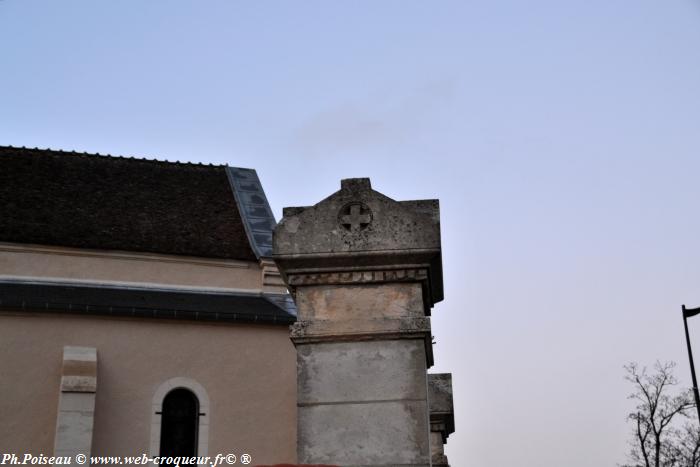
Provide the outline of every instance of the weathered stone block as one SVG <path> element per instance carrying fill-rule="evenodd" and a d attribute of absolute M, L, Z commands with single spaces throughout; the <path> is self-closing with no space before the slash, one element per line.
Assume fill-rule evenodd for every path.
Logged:
<path fill-rule="evenodd" d="M 438 374 L 428 374 L 429 391 L 430 407 L 431 413 L 440 414 L 453 414 L 454 409 L 453 404 L 452 377 L 451 373 L 440 373 Z"/>
<path fill-rule="evenodd" d="M 440 249 L 439 204 L 437 200 L 427 200 L 398 202 L 372 189 L 368 179 L 345 179 L 341 183 L 341 190 L 313 206 L 305 208 L 285 209 L 283 218 L 275 231 L 275 254 L 307 254 L 325 252 L 359 252 Z M 363 180 L 363 184 L 353 182 Z"/>
<path fill-rule="evenodd" d="M 424 347 L 421 340 L 402 340 L 370 341 L 361 343 L 349 342 L 310 344 L 298 346 L 298 401 L 299 405 L 317 403 L 357 402 L 404 399 L 426 399 L 425 371 L 426 363 Z"/>
<path fill-rule="evenodd" d="M 61 391 L 66 392 L 95 392 L 97 381 L 97 363 L 96 348 L 66 346 L 64 350 L 61 385 Z"/>
<path fill-rule="evenodd" d="M 55 455 L 60 456 L 73 456 L 79 453 L 89 455 L 92 441 L 95 394 L 91 393 L 86 394 L 82 393 L 65 393 L 61 395 L 60 412 L 56 430 Z"/>
<path fill-rule="evenodd" d="M 426 401 L 399 401 L 355 404 L 341 404 L 306 406 L 299 408 L 298 452 L 300 461 L 310 463 L 333 463 L 345 466 L 362 465 L 409 465 L 413 466 L 430 465 L 427 413 Z"/>
<path fill-rule="evenodd" d="M 428 374 L 428 387 L 430 414 L 431 436 L 431 451 L 432 463 L 434 467 L 448 467 L 448 460 L 444 453 L 444 445 L 447 441 L 449 435 L 454 432 L 454 417 L 452 387 L 452 376 L 449 372 L 440 374 Z"/>
<path fill-rule="evenodd" d="M 393 284 L 369 285 L 323 285 L 303 287 L 298 290 L 296 300 L 299 319 L 304 320 L 332 320 L 419 317 L 424 317 L 422 291 L 420 284 L 416 283 L 397 283 Z"/>

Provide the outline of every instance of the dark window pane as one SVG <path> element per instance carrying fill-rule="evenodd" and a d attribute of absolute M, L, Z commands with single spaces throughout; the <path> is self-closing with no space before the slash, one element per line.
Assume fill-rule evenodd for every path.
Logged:
<path fill-rule="evenodd" d="M 187 389 L 180 388 L 173 390 L 167 394 L 163 401 L 161 427 L 160 456 L 197 456 L 197 441 L 199 404 L 195 395 Z"/>

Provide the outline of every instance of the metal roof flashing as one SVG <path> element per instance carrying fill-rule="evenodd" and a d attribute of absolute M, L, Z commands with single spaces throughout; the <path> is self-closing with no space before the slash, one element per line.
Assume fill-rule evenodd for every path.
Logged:
<path fill-rule="evenodd" d="M 226 171 L 250 244 L 258 259 L 272 257 L 272 231 L 277 224 L 259 179 L 255 170 L 235 167 L 226 167 Z"/>

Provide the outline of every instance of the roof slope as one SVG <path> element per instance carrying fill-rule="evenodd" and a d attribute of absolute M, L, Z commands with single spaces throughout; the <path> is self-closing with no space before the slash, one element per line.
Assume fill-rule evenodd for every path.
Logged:
<path fill-rule="evenodd" d="M 228 259 L 257 260 L 252 249 L 226 173 L 226 167 L 63 152 L 59 151 L 8 147 L 0 146 L 0 241 L 98 249 L 121 250 Z"/>

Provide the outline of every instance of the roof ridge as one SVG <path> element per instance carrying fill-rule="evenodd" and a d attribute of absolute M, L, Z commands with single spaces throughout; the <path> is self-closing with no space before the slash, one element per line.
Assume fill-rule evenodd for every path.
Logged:
<path fill-rule="evenodd" d="M 7 145 L 0 145 L 0 149 L 7 149 L 33 151 L 49 153 L 56 153 L 70 156 L 95 157 L 99 157 L 111 159 L 119 159 L 152 163 L 158 164 L 175 165 L 201 166 L 218 167 L 229 167 L 229 164 L 217 164 L 186 161 L 175 161 L 159 159 L 155 158 L 151 159 L 144 157 L 129 156 L 106 154 L 87 152 L 80 152 L 73 150 L 54 149 L 49 147 L 45 148 Z"/>

